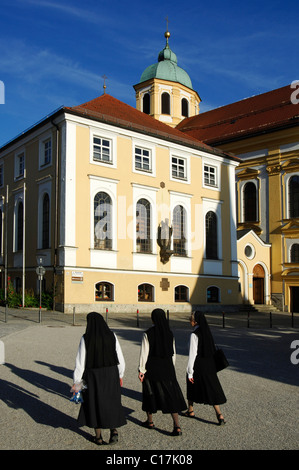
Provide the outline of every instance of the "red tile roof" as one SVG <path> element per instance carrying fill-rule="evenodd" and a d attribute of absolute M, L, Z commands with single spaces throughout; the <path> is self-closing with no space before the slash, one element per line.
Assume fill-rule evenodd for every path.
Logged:
<path fill-rule="evenodd" d="M 210 145 L 220 145 L 224 143 L 259 134 L 297 125 L 299 122 L 299 104 L 294 104 L 291 99 L 291 94 L 297 91 L 289 85 L 263 94 L 255 96 L 212 110 L 184 120 L 177 127 L 181 131 Z"/>
<path fill-rule="evenodd" d="M 67 112 L 71 112 L 87 118 L 97 120 L 138 132 L 147 134 L 201 150 L 211 153 L 224 156 L 228 158 L 239 160 L 235 156 L 217 149 L 213 148 L 194 137 L 184 133 L 177 129 L 171 127 L 115 98 L 108 94 L 104 94 L 94 99 L 77 106 L 63 108 Z"/>

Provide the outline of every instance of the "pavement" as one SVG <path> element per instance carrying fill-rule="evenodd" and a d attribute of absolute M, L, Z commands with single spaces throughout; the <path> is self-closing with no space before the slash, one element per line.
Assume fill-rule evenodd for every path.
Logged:
<path fill-rule="evenodd" d="M 106 319 L 110 327 L 117 334 L 126 362 L 126 369 L 122 391 L 122 402 L 126 412 L 127 424 L 119 429 L 119 441 L 116 445 L 96 446 L 91 440 L 94 431 L 86 427 L 79 428 L 76 422 L 80 406 L 70 402 L 70 390 L 76 354 L 80 339 L 86 328 L 86 316 L 78 314 L 72 315 L 38 310 L 6 309 L 0 307 L 0 338 L 4 351 L 4 357 L 0 369 L 0 450 L 30 450 L 99 451 L 106 464 L 127 464 L 142 467 L 146 465 L 194 463 L 200 450 L 298 450 L 299 436 L 298 386 L 299 382 L 299 316 L 291 319 L 290 314 L 255 315 L 249 318 L 243 314 L 226 314 L 224 321 L 221 314 L 207 314 L 215 341 L 226 353 L 230 366 L 218 374 L 228 402 L 220 407 L 227 423 L 219 427 L 213 408 L 207 405 L 195 405 L 195 418 L 180 417 L 182 436 L 174 437 L 170 435 L 172 428 L 172 418 L 159 412 L 154 416 L 155 430 L 148 430 L 142 426 L 146 414 L 141 410 L 141 385 L 138 379 L 138 362 L 142 334 L 151 324 L 150 315 L 108 315 Z M 185 378 L 190 330 L 187 314 L 170 315 L 169 321 L 176 340 L 176 373 L 184 395 L 186 391 Z M 104 439 L 109 440 L 109 430 L 103 430 Z M 136 461 L 123 460 L 135 457 Z"/>

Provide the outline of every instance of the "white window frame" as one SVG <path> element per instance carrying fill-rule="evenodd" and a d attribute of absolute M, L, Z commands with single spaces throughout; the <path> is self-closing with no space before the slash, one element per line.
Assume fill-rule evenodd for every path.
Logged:
<path fill-rule="evenodd" d="M 173 93 L 172 89 L 173 90 L 171 86 L 161 85 L 159 85 L 159 90 L 158 88 L 159 94 L 159 120 L 163 122 L 171 123 L 173 118 Z M 164 92 L 169 94 L 170 98 L 170 114 L 162 114 L 162 95 Z"/>
<path fill-rule="evenodd" d="M 138 139 L 133 139 L 132 144 L 132 171 L 135 173 L 153 177 L 156 176 L 156 157 L 155 146 L 151 144 L 152 143 L 146 141 L 142 141 Z M 143 151 L 144 150 L 149 152 L 150 156 L 149 155 L 150 161 L 150 170 L 148 170 L 140 168 L 136 168 L 136 160 L 135 162 L 136 151 L 137 147 Z"/>
<path fill-rule="evenodd" d="M 216 162 L 212 162 L 207 160 L 208 159 L 203 159 L 202 166 L 202 184 L 204 188 L 212 190 L 220 190 L 220 164 Z M 206 180 L 205 176 L 206 174 L 205 167 L 208 167 L 209 171 L 211 169 L 215 170 L 215 184 L 208 183 L 204 180 Z"/>
<path fill-rule="evenodd" d="M 206 164 L 204 164 L 204 186 L 213 187 L 217 187 L 217 168 L 214 166 Z"/>
<path fill-rule="evenodd" d="M 151 173 L 152 171 L 152 165 L 151 150 L 139 146 L 135 146 L 134 151 L 134 160 L 135 170 L 138 171 L 147 173 Z M 137 159 L 140 158 L 140 167 L 137 166 Z M 145 168 L 146 164 L 147 166 L 146 160 L 148 160 L 148 168 Z M 140 155 L 136 153 L 139 152 L 140 150 Z M 148 155 L 145 154 L 148 153 Z"/>
<path fill-rule="evenodd" d="M 117 160 L 116 155 L 117 157 L 116 142 L 116 136 L 108 131 L 102 129 L 98 129 L 94 128 L 95 129 L 91 129 L 90 136 L 90 163 L 101 166 L 116 168 L 117 164 Z M 97 160 L 94 159 L 94 141 L 95 137 L 102 140 L 109 141 L 110 147 L 109 160 L 105 160 L 101 159 Z"/>
<path fill-rule="evenodd" d="M 51 166 L 52 162 L 53 148 L 53 144 L 52 136 L 51 132 L 40 139 L 39 144 L 39 168 L 40 170 L 46 168 L 46 167 Z M 49 141 L 51 145 L 49 157 L 46 158 L 46 154 L 48 151 L 48 149 L 46 149 L 46 145 Z"/>
<path fill-rule="evenodd" d="M 173 181 L 177 182 L 190 184 L 190 157 L 187 155 L 180 152 L 176 152 L 174 151 L 170 153 L 170 180 Z M 182 161 L 183 163 L 184 173 L 184 177 L 176 176 L 173 175 L 173 159 L 177 159 Z M 183 164 L 180 162 L 175 163 L 179 165 Z"/>
<path fill-rule="evenodd" d="M 15 180 L 19 180 L 24 178 L 25 176 L 25 170 L 26 156 L 25 149 L 18 151 L 16 154 L 15 152 L 14 178 Z M 21 158 L 23 155 L 23 162 L 21 165 Z M 20 169 L 22 165 L 22 170 L 20 173 Z"/>

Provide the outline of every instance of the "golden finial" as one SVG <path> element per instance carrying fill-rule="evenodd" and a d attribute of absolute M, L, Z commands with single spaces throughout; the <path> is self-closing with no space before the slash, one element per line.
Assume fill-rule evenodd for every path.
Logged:
<path fill-rule="evenodd" d="M 102 77 L 104 80 L 103 88 L 104 90 L 104 95 L 107 87 L 106 86 L 106 81 L 107 77 L 108 76 L 104 75 Z"/>

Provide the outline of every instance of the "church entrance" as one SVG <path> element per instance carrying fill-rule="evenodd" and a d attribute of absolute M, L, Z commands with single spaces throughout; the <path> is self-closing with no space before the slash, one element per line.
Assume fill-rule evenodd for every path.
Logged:
<path fill-rule="evenodd" d="M 265 274 L 264 270 L 262 266 L 258 264 L 254 267 L 253 274 L 253 296 L 254 304 L 264 304 L 264 286 Z"/>

